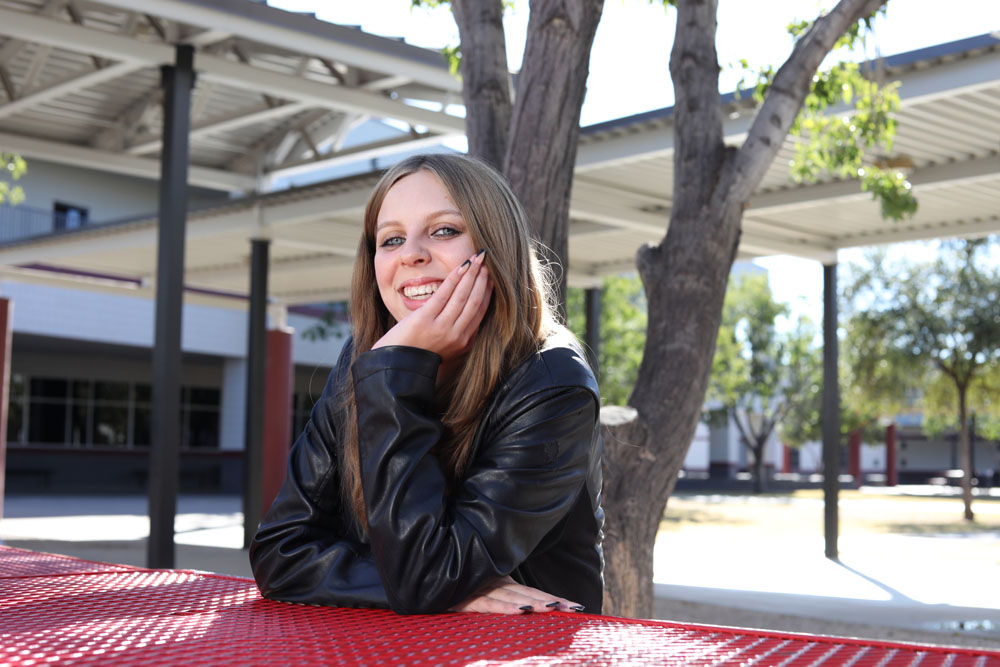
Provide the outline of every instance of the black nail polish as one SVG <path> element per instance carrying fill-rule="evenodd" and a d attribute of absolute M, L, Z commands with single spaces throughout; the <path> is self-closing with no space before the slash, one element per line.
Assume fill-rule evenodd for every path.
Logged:
<path fill-rule="evenodd" d="M 531 612 L 534 608 L 530 605 L 525 605 L 520 607 L 519 608 L 519 609 L 526 613 Z"/>
<path fill-rule="evenodd" d="M 583 612 L 586 608 L 582 605 L 576 605 L 571 607 L 572 610 L 578 612 Z"/>
<path fill-rule="evenodd" d="M 461 266 L 460 268 L 466 268 L 471 265 L 471 260 L 466 260 Z"/>
<path fill-rule="evenodd" d="M 545 605 L 548 608 L 554 608 L 559 606 L 560 602 L 558 601 L 554 601 L 556 602 L 552 602 Z"/>
<path fill-rule="evenodd" d="M 484 247 L 478 252 L 476 256 L 479 256 L 484 254 L 485 252 L 486 254 L 487 249 Z"/>

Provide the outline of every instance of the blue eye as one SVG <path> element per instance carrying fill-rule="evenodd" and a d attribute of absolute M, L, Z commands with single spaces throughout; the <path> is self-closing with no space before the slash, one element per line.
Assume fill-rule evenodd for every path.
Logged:
<path fill-rule="evenodd" d="M 460 235 L 461 231 L 451 227 L 443 227 L 433 232 L 432 236 L 443 236 L 447 237 Z"/>
<path fill-rule="evenodd" d="M 404 242 L 403 238 L 399 236 L 390 236 L 382 241 L 380 244 L 380 247 L 390 247 L 400 245 Z"/>

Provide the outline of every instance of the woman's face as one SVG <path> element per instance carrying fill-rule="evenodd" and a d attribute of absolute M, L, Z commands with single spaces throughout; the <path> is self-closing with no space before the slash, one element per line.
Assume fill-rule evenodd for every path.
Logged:
<path fill-rule="evenodd" d="M 435 174 L 425 170 L 420 170 L 397 181 L 385 195 L 376 221 L 374 268 L 380 295 L 387 309 L 397 322 L 423 305 L 437 289 L 451 270 L 471 257 L 476 251 L 466 223 L 449 194 Z"/>

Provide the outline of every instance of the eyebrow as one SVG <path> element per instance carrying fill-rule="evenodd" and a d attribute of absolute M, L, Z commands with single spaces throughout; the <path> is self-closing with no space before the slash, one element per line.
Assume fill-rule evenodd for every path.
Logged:
<path fill-rule="evenodd" d="M 425 217 L 426 220 L 433 220 L 448 215 L 455 215 L 463 219 L 464 223 L 464 218 L 461 213 L 461 212 L 456 209 L 447 208 L 435 211 Z M 385 227 L 396 223 L 398 221 L 391 219 L 376 224 L 375 232 Z"/>

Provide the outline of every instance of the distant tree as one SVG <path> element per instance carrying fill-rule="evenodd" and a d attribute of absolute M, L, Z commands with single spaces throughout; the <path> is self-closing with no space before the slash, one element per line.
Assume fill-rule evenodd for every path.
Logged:
<path fill-rule="evenodd" d="M 24 201 L 24 192 L 21 187 L 13 184 L 25 174 L 27 169 L 26 163 L 18 154 L 12 153 L 0 152 L 0 204 L 7 202 L 14 205 Z"/>
<path fill-rule="evenodd" d="M 793 330 L 778 330 L 777 319 L 789 315 L 788 305 L 775 301 L 765 274 L 744 274 L 731 283 L 726 292 L 707 397 L 722 404 L 739 431 L 742 441 L 751 453 L 754 493 L 761 493 L 767 485 L 763 471 L 766 443 L 797 404 L 810 407 L 816 405 L 822 382 L 821 352 L 815 343 L 817 332 L 807 319 L 800 319 Z"/>
<path fill-rule="evenodd" d="M 641 282 L 635 273 L 605 277 L 602 282 L 601 299 L 599 358 L 598 369 L 602 403 L 609 405 L 623 405 L 633 389 L 644 345 L 647 321 L 646 302 Z M 567 303 L 568 325 L 580 339 L 584 339 L 585 322 L 583 289 L 572 289 L 568 290 Z"/>
<path fill-rule="evenodd" d="M 867 266 L 853 266 L 845 295 L 848 327 L 860 333 L 854 340 L 857 349 L 852 350 L 858 387 L 871 403 L 895 407 L 906 396 L 916 396 L 928 425 L 957 427 L 965 519 L 973 521 L 969 421 L 971 410 L 985 417 L 987 424 L 1000 415 L 1000 282 L 1000 241 L 996 238 L 940 242 L 936 260 L 925 262 L 890 262 L 884 252 L 871 254 Z"/>

